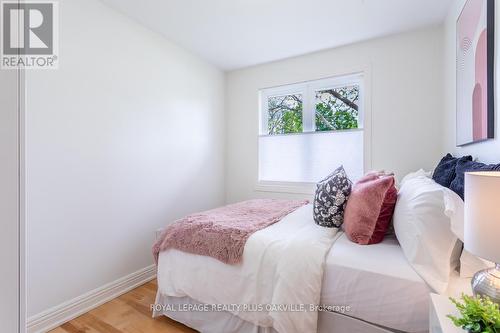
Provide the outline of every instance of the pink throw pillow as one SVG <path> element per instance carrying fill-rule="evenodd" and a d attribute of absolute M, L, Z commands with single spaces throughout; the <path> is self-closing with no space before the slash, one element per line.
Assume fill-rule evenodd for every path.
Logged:
<path fill-rule="evenodd" d="M 343 226 L 347 236 L 351 241 L 363 245 L 375 244 L 382 241 L 389 227 L 393 214 L 397 198 L 397 190 L 395 186 L 395 181 L 393 175 L 386 175 L 376 172 L 372 172 L 363 177 L 354 185 L 346 206 Z"/>

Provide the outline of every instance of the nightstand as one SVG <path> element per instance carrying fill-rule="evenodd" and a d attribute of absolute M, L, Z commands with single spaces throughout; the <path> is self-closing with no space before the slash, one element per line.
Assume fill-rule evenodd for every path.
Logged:
<path fill-rule="evenodd" d="M 431 294 L 430 314 L 429 323 L 429 333 L 466 333 L 466 331 L 462 329 L 455 326 L 450 319 L 445 316 L 450 314 L 454 316 L 459 316 L 458 310 L 456 308 L 453 303 L 449 300 L 447 296 L 443 296 L 436 294 Z"/>

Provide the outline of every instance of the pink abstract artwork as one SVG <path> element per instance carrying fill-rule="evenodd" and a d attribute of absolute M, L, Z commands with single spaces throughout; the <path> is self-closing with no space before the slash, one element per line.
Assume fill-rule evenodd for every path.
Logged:
<path fill-rule="evenodd" d="M 467 0 L 457 22 L 457 145 L 463 145 L 488 139 L 493 137 L 492 118 L 493 118 L 492 83 L 489 76 L 493 74 L 489 57 L 492 57 L 493 48 L 489 45 L 490 33 L 492 38 L 491 18 L 494 1 L 484 0 Z"/>

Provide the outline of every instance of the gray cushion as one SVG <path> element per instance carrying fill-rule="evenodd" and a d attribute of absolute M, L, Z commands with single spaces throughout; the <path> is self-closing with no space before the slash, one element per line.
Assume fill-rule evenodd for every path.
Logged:
<path fill-rule="evenodd" d="M 328 227 L 333 227 L 340 228 L 344 220 L 344 212 L 347 202 L 347 200 L 351 192 L 352 184 L 347 175 L 342 165 L 331 174 L 317 184 L 313 207 L 313 215 L 315 223 L 321 226 Z"/>

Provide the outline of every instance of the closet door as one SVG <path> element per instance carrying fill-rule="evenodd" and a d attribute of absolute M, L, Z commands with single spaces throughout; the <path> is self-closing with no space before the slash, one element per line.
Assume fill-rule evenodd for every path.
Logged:
<path fill-rule="evenodd" d="M 19 332 L 19 296 L 20 292 L 19 277 L 19 199 L 20 188 L 19 135 L 18 88 L 18 71 L 0 69 L 0 296 L 0 332 Z"/>

